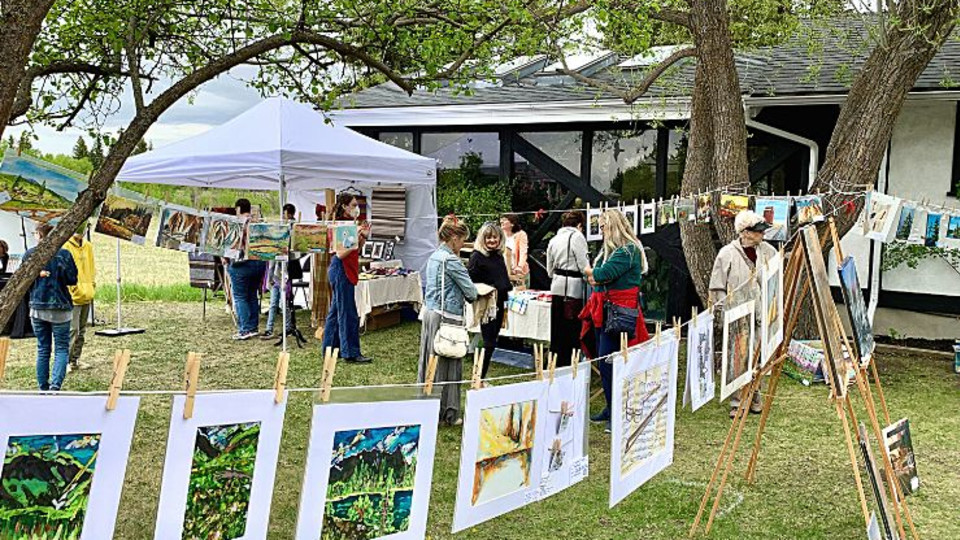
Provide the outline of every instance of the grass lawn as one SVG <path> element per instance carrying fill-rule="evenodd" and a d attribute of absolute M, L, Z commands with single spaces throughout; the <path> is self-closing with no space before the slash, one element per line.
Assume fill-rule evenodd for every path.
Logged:
<path fill-rule="evenodd" d="M 747 456 L 741 458 L 722 504 L 724 511 L 714 525 L 713 538 L 864 538 L 865 533 L 840 424 L 822 386 L 809 389 L 785 378 L 767 431 L 755 486 L 746 486 L 741 477 Z M 590 434 L 591 475 L 587 480 L 545 501 L 527 507 L 458 535 L 463 538 L 582 538 L 667 539 L 685 538 L 730 421 L 725 407 L 712 402 L 694 415 L 685 410 L 678 413 L 675 463 L 612 510 L 607 510 L 610 437 L 596 428 Z M 210 306 L 206 323 L 201 321 L 201 305 L 194 302 L 133 302 L 124 305 L 125 322 L 147 328 L 146 334 L 110 340 L 89 334 L 84 356 L 92 369 L 68 375 L 65 390 L 106 390 L 114 348 L 129 347 L 134 353 L 124 389 L 132 390 L 179 388 L 187 351 L 203 353 L 200 389 L 270 388 L 277 351 L 269 341 L 233 342 L 230 320 L 219 300 Z M 922 538 L 960 538 L 957 504 L 960 498 L 960 380 L 946 358 L 881 351 L 877 357 L 893 417 L 910 417 L 922 488 L 908 500 Z M 158 501 L 171 397 L 145 396 L 142 402 L 120 507 L 116 538 L 151 539 Z M 290 539 L 295 529 L 313 394 L 301 393 L 290 396 L 272 509 L 270 538 Z M 414 382 L 420 326 L 409 323 L 363 336 L 363 351 L 377 360 L 373 365 L 339 365 L 335 382 L 337 386 Z M 451 428 L 440 429 L 429 524 L 430 538 L 450 538 L 461 433 Z M 7 374 L 6 388 L 34 389 L 34 340 L 15 341 Z M 317 384 L 321 370 L 318 344 L 312 338 L 307 348 L 292 350 L 289 387 L 309 387 Z M 113 305 L 100 303 L 99 314 L 112 320 Z M 509 369 L 494 365 L 491 376 L 509 373 Z M 308 329 L 307 314 L 300 311 L 300 328 Z M 683 390 L 684 373 L 681 365 L 679 393 Z"/>

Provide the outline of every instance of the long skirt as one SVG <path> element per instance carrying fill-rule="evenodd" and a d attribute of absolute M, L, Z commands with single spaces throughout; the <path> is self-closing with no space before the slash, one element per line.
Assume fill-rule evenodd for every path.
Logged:
<path fill-rule="evenodd" d="M 463 358 L 453 359 L 439 356 L 434 381 L 434 393 L 439 390 L 441 398 L 440 415 L 439 420 L 452 423 L 460 418 L 460 384 L 443 384 L 443 383 L 462 380 L 463 366 Z M 434 354 L 433 347 L 434 338 L 439 330 L 441 322 L 441 314 L 434 311 L 426 311 L 423 316 L 421 334 L 420 354 L 418 368 L 418 383 L 424 383 L 430 356 Z"/>

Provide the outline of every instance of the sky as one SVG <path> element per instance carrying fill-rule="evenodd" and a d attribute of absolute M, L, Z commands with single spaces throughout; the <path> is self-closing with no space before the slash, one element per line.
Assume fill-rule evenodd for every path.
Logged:
<path fill-rule="evenodd" d="M 192 100 L 184 98 L 168 109 L 148 131 L 145 138 L 156 148 L 199 134 L 230 119 L 259 102 L 261 98 L 256 90 L 247 86 L 243 79 L 253 76 L 255 67 L 241 66 L 199 87 Z M 32 127 L 39 140 L 34 141 L 34 146 L 47 153 L 71 154 L 78 137 L 85 136 L 89 147 L 91 141 L 85 130 L 71 128 L 61 132 L 51 127 L 36 125 Z M 124 95 L 123 102 L 119 111 L 107 119 L 103 130 L 114 132 L 128 123 L 135 116 L 130 93 Z M 2 138 L 6 139 L 12 134 L 16 140 L 22 131 L 29 130 L 30 126 L 8 126 Z"/>

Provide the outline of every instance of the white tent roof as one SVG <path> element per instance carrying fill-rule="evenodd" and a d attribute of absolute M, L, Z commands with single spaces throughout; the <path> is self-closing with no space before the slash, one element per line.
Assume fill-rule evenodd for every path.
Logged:
<path fill-rule="evenodd" d="M 289 191 L 303 191 L 334 188 L 348 184 L 390 183 L 412 185 L 434 185 L 436 181 L 436 163 L 434 159 L 420 156 L 372 139 L 347 128 L 328 124 L 322 115 L 307 105 L 281 98 L 269 98 L 227 122 L 202 134 L 129 158 L 118 175 L 118 181 L 222 188 L 279 190 L 282 175 Z"/>

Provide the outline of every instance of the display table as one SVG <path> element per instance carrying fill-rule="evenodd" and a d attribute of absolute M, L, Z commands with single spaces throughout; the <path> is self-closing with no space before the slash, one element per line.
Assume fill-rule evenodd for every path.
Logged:
<path fill-rule="evenodd" d="M 506 319 L 506 326 L 500 333 L 501 337 L 531 340 L 541 342 L 550 342 L 550 322 L 551 302 L 538 299 L 529 299 L 522 314 L 507 308 Z M 468 307 L 466 316 L 468 331 L 472 333 L 480 333 L 480 327 L 473 320 L 473 310 Z M 514 293 L 510 292 L 512 298 Z"/>
<path fill-rule="evenodd" d="M 423 302 L 423 295 L 420 274 L 416 272 L 412 272 L 404 276 L 380 276 L 367 279 L 362 278 L 358 283 L 355 289 L 355 299 L 361 327 L 365 325 L 367 317 L 376 308 L 401 304 L 412 304 L 418 312 Z"/>

